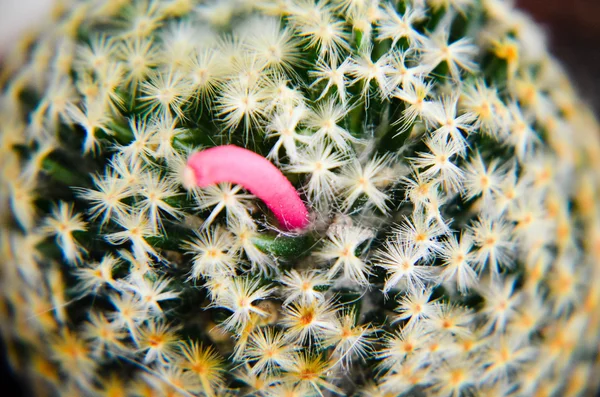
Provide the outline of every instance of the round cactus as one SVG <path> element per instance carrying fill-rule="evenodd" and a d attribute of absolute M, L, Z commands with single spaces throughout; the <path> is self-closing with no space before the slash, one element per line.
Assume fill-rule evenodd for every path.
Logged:
<path fill-rule="evenodd" d="M 34 396 L 401 396 L 576 396 L 595 390 L 600 359 L 600 129 L 589 109 L 579 100 L 561 68 L 545 49 L 544 36 L 528 17 L 501 0 L 185 0 L 65 1 L 58 5 L 49 23 L 23 41 L 6 62 L 0 80 L 1 194 L 0 329 L 12 368 Z"/>

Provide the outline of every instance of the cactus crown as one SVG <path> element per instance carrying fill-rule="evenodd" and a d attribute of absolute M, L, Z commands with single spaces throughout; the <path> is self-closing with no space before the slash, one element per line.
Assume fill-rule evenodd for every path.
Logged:
<path fill-rule="evenodd" d="M 484 396 L 577 395 L 585 391 L 598 357 L 600 250 L 600 149 L 598 124 L 574 92 L 558 64 L 546 52 L 543 36 L 529 18 L 501 0 L 217 0 L 113 1 L 62 2 L 44 33 L 26 38 L 4 67 L 0 113 L 1 213 L 0 326 L 13 366 L 25 375 L 36 395 L 136 396 L 247 395 L 264 396 L 385 395 Z M 185 165 L 194 151 L 227 144 L 244 147 L 271 161 L 297 189 L 310 211 L 310 227 L 301 231 L 283 231 L 269 208 L 287 208 L 287 200 L 263 203 L 242 186 L 225 181 L 197 188 Z M 280 183 L 262 179 L 257 168 L 247 167 L 253 183 Z"/>

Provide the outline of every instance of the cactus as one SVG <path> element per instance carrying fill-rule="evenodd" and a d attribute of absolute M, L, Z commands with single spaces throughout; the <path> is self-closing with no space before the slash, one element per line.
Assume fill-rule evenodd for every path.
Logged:
<path fill-rule="evenodd" d="M 600 128 L 590 110 L 578 97 L 559 64 L 548 53 L 542 33 L 529 17 L 502 0 L 184 0 L 62 1 L 47 24 L 23 40 L 2 68 L 0 122 L 1 204 L 0 329 L 12 368 L 34 396 L 386 396 L 577 396 L 598 388 L 600 360 Z"/>

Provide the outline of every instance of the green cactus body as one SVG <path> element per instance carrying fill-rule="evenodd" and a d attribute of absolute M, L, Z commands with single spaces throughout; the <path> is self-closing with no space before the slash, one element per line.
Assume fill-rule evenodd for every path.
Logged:
<path fill-rule="evenodd" d="M 600 128 L 590 111 L 578 98 L 557 62 L 548 55 L 542 34 L 529 18 L 500 0 L 224 0 L 106 1 L 66 2 L 57 7 L 52 22 L 24 42 L 7 61 L 0 81 L 1 195 L 0 327 L 11 365 L 35 396 L 314 396 L 337 395 L 392 396 L 577 396 L 597 388 L 600 309 Z M 283 232 L 266 205 L 240 186 L 224 183 L 200 189 L 183 181 L 188 157 L 198 150 L 225 144 L 239 145 L 270 159 L 298 190 L 312 217 L 306 231 Z"/>

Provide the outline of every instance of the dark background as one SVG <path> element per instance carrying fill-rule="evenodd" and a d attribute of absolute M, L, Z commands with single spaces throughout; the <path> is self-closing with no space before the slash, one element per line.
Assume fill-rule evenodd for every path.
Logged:
<path fill-rule="evenodd" d="M 541 24 L 549 37 L 549 47 L 552 53 L 562 60 L 571 78 L 585 99 L 594 106 L 596 114 L 600 116 L 600 0 L 516 0 L 517 6 L 529 12 L 537 22 Z"/>
<path fill-rule="evenodd" d="M 26 396 L 22 391 L 19 385 L 14 378 L 11 373 L 7 366 L 5 349 L 4 342 L 0 339 L 0 395 L 4 397 L 36 397 L 34 396 Z"/>
<path fill-rule="evenodd" d="M 541 24 L 549 37 L 549 43 L 553 54 L 563 61 L 569 74 L 584 98 L 593 105 L 597 115 L 600 115 L 600 0 L 518 0 L 517 5 L 531 14 L 537 22 Z M 6 367 L 4 346 L 0 340 L 0 395 L 7 397 L 25 396 L 20 392 L 17 384 Z M 600 392 L 596 395 L 600 397 Z"/>

